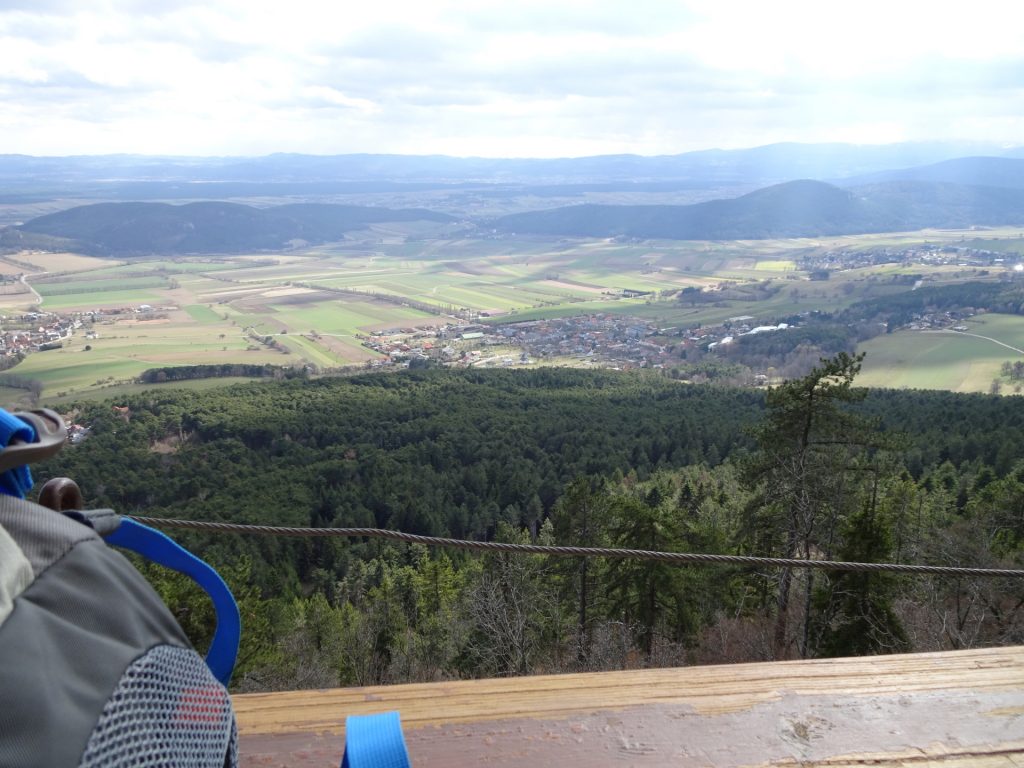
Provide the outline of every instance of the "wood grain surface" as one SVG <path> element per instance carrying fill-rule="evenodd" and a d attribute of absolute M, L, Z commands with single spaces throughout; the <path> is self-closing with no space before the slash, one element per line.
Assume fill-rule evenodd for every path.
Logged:
<path fill-rule="evenodd" d="M 477 766 L 552 765 L 561 768 L 601 765 L 749 767 L 753 766 L 927 766 L 997 768 L 1024 767 L 1024 646 L 943 653 L 645 670 L 259 694 L 235 695 L 243 766 L 338 766 L 343 749 L 345 716 L 399 710 L 413 766 Z"/>

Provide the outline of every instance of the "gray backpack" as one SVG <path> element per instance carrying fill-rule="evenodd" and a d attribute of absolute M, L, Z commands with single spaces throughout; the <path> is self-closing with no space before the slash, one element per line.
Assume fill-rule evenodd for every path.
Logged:
<path fill-rule="evenodd" d="M 0 455 L 0 508 L 0 766 L 58 768 L 62 766 L 164 768 L 191 766 L 217 768 L 237 765 L 237 731 L 227 688 L 238 644 L 238 612 L 229 613 L 230 592 L 214 572 L 162 534 L 109 511 L 59 512 L 18 498 L 28 476 L 18 447 L 63 443 L 63 423 L 54 412 L 12 415 L 0 410 L 0 445 L 8 445 Z M 207 661 L 198 655 L 161 599 L 126 558 L 107 545 L 109 541 L 194 576 L 213 596 L 218 609 L 218 628 Z"/>
<path fill-rule="evenodd" d="M 158 531 L 108 510 L 82 511 L 77 486 L 66 480 L 48 482 L 39 496 L 48 507 L 22 500 L 33 481 L 25 464 L 60 449 L 67 433 L 60 417 L 52 411 L 12 414 L 0 412 L 0 476 L 0 768 L 234 768 L 238 763 L 237 729 L 227 687 L 234 667 L 240 636 L 239 611 L 230 591 L 216 571 Z M 160 564 L 189 575 L 211 596 L 218 624 L 205 659 L 196 653 L 167 607 L 129 561 L 108 544 L 131 550 Z M 346 719 L 345 768 L 409 768 L 410 763 L 397 712 Z M 64 498 L 60 483 L 72 486 L 75 492 Z"/>

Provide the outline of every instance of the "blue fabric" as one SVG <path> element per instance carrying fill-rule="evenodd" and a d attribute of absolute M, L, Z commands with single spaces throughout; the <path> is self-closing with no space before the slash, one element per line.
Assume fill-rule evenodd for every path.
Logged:
<path fill-rule="evenodd" d="M 125 517 L 118 528 L 106 537 L 107 542 L 133 551 L 154 562 L 187 575 L 206 591 L 213 602 L 218 623 L 206 658 L 206 662 L 214 676 L 227 687 L 232 674 L 238 651 L 241 628 L 239 609 L 229 588 L 217 572 L 209 565 L 198 558 L 161 532 Z"/>
<path fill-rule="evenodd" d="M 345 768 L 410 768 L 410 763 L 401 728 L 400 717 L 397 711 L 367 716 L 351 716 L 346 719 L 346 746 L 341 766 Z"/>
<path fill-rule="evenodd" d="M 0 408 L 0 448 L 6 447 L 14 439 L 19 439 L 29 443 L 37 441 L 35 429 L 29 424 Z M 9 470 L 0 475 L 0 493 L 20 498 L 24 498 L 33 485 L 31 474 L 26 464 Z"/>

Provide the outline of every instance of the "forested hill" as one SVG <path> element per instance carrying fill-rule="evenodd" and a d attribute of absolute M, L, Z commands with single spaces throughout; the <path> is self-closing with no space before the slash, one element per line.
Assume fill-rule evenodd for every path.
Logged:
<path fill-rule="evenodd" d="M 534 531 L 575 476 L 647 478 L 655 470 L 705 463 L 713 466 L 753 445 L 746 430 L 763 416 L 763 395 L 757 392 L 680 384 L 654 375 L 552 369 L 532 371 L 425 371 L 335 379 L 251 384 L 206 392 L 154 391 L 118 402 L 132 410 L 127 424 L 107 404 L 85 405 L 77 420 L 93 426 L 92 437 L 42 467 L 43 476 L 68 475 L 80 482 L 90 502 L 131 513 L 288 525 L 385 526 L 416 533 L 482 538 L 492 536 L 500 519 Z M 1024 453 L 1024 412 L 1017 399 L 924 392 L 875 391 L 860 408 L 880 418 L 889 430 L 906 430 L 911 442 L 900 459 L 916 478 L 947 460 L 957 467 L 977 461 L 1005 474 Z M 307 545 L 274 541 L 258 543 L 268 569 L 259 576 L 290 590 L 322 564 L 291 555 Z M 252 546 L 235 541 L 218 546 Z"/>
<path fill-rule="evenodd" d="M 92 426 L 91 436 L 34 470 L 37 482 L 63 474 L 80 482 L 89 504 L 135 514 L 299 526 L 385 526 L 410 532 L 492 540 L 862 561 L 1018 567 L 1024 557 L 1024 413 L 1018 398 L 874 390 L 864 400 L 848 385 L 859 361 L 840 355 L 804 378 L 765 393 L 680 384 L 654 374 L 561 370 L 427 371 L 247 385 L 205 392 L 159 390 L 108 403 L 81 405 L 75 419 Z M 477 556 L 377 541 L 177 533 L 173 535 L 219 567 L 239 598 L 245 627 L 236 684 L 245 689 L 286 689 L 707 662 L 946 649 L 1019 642 L 1024 633 L 1024 599 L 1019 581 L 901 578 L 886 574 L 814 574 L 734 567 L 680 568 L 666 563 L 550 558 L 540 555 Z M 208 642 L 214 625 L 208 598 L 155 566 L 145 570 L 199 647 Z"/>
<path fill-rule="evenodd" d="M 126 399 L 133 415 L 126 425 L 107 404 L 85 406 L 78 419 L 93 426 L 93 436 L 45 466 L 43 472 L 76 478 L 91 501 L 127 512 L 290 525 L 342 525 L 391 527 L 422 534 L 488 537 L 503 516 L 533 527 L 577 475 L 623 476 L 632 470 L 645 477 L 656 468 L 718 461 L 746 442 L 742 428 L 757 419 L 762 399 L 756 392 L 682 385 L 659 377 L 552 369 L 529 372 L 496 371 L 466 372 L 430 371 L 238 386 L 206 392 L 159 391 Z M 172 454 L 152 451 L 155 442 L 169 438 L 175 446 L 180 435 L 185 439 Z M 277 572 L 309 576 L 300 562 L 275 565 Z"/>
<path fill-rule="evenodd" d="M 377 223 L 418 221 L 447 222 L 455 220 L 450 216 L 421 209 L 404 209 L 326 204 L 294 204 L 265 208 L 222 202 L 199 202 L 182 205 L 159 203 L 103 203 L 78 207 L 36 218 L 22 225 L 0 232 L 0 246 L 27 247 L 34 245 L 60 246 L 93 255 L 128 255 L 210 253 L 243 253 L 255 250 L 281 249 L 296 241 L 315 244 L 343 239 L 345 233 Z"/>
<path fill-rule="evenodd" d="M 749 239 L 783 237 L 802 237 L 910 230 L 932 227 L 1015 224 L 1024 222 L 1024 189 L 984 187 L 922 181 L 898 181 L 879 183 L 845 190 L 819 181 L 803 180 L 771 186 L 734 199 L 718 200 L 686 206 L 652 205 L 623 206 L 582 205 L 508 215 L 495 220 L 492 225 L 500 231 L 553 236 L 626 237 L 676 239 Z"/>

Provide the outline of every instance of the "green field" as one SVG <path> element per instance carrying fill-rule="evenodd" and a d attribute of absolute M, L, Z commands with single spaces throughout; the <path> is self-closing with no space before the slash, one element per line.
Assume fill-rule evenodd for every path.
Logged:
<path fill-rule="evenodd" d="M 15 373 L 42 381 L 48 393 L 52 390 L 76 390 L 101 386 L 107 382 L 136 376 L 146 369 L 154 367 L 152 363 L 119 355 L 107 354 L 92 355 L 81 351 L 72 358 L 69 353 L 61 354 L 61 350 L 33 354 L 17 367 Z M 0 373 L 0 383 L 5 376 Z"/>
<path fill-rule="evenodd" d="M 797 267 L 796 263 L 791 260 L 778 260 L 764 259 L 758 261 L 755 268 L 756 270 L 776 272 L 794 271 Z"/>
<path fill-rule="evenodd" d="M 204 324 L 208 324 L 221 322 L 221 316 L 214 312 L 210 307 L 202 305 L 189 305 L 184 308 L 188 315 L 197 322 Z"/>
<path fill-rule="evenodd" d="M 134 292 L 149 289 L 166 287 L 168 282 L 166 278 L 149 276 L 137 278 L 132 278 L 126 276 L 106 279 L 82 280 L 64 280 L 56 282 L 35 282 L 34 287 L 45 297 L 78 294 L 100 293 L 123 290 Z"/>
<path fill-rule="evenodd" d="M 552 319 L 590 313 L 610 313 L 640 316 L 645 304 L 640 300 L 622 300 L 595 301 L 571 304 L 564 304 L 559 306 L 524 310 L 482 321 L 489 324 L 509 322 L 523 322 L 535 320 Z"/>
<path fill-rule="evenodd" d="M 1014 257 L 1018 259 L 1024 254 L 1024 236 L 1019 236 L 1016 238 L 1004 238 L 1000 239 L 990 238 L 976 238 L 963 242 L 964 247 L 974 248 L 1005 253 L 1010 257 Z"/>
<path fill-rule="evenodd" d="M 1024 354 L 999 343 L 1024 350 L 1024 317 L 990 314 L 973 319 L 965 325 L 970 329 L 965 333 L 946 331 L 901 331 L 874 338 L 862 344 L 858 350 L 868 353 L 858 383 L 863 386 L 922 389 L 938 389 L 959 392 L 988 392 L 994 378 L 999 378 L 1002 362 L 1024 360 Z"/>
<path fill-rule="evenodd" d="M 159 304 L 161 300 L 159 293 L 140 289 L 136 290 L 123 289 L 106 291 L 65 294 L 53 296 L 45 296 L 41 308 L 51 311 L 60 311 L 70 309 L 87 309 L 105 307 L 120 307 L 137 306 L 141 304 Z"/>
<path fill-rule="evenodd" d="M 412 308 L 397 306 L 382 302 L 350 302 L 336 300 L 298 306 L 274 306 L 273 322 L 295 331 L 306 333 L 314 330 L 320 333 L 341 334 L 352 336 L 361 331 L 365 332 L 381 325 L 409 325 L 432 320 L 434 316 Z"/>
<path fill-rule="evenodd" d="M 327 368 L 334 368 L 353 361 L 333 353 L 311 339 L 304 336 L 294 335 L 282 336 L 278 339 L 279 343 L 286 347 L 298 356 L 320 367 Z"/>

